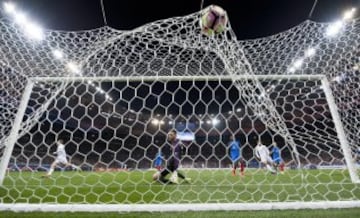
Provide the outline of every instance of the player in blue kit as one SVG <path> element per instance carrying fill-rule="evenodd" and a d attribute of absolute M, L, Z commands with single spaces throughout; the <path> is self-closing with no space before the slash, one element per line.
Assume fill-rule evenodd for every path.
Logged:
<path fill-rule="evenodd" d="M 283 173 L 284 169 L 284 164 L 281 158 L 281 152 L 279 148 L 277 147 L 276 143 L 273 143 L 273 146 L 271 151 L 272 157 L 273 162 L 274 160 L 275 166 L 279 168 L 280 173 Z"/>
<path fill-rule="evenodd" d="M 240 169 L 240 175 L 243 176 L 244 176 L 245 165 L 243 161 L 242 162 L 241 153 L 240 142 L 236 140 L 234 136 L 232 134 L 230 137 L 229 149 L 229 153 L 232 163 L 232 175 L 235 176 L 236 174 L 236 169 L 239 165 Z"/>
<path fill-rule="evenodd" d="M 162 153 L 163 152 L 159 151 L 156 157 L 154 164 L 154 166 L 157 170 L 161 171 L 163 167 L 162 162 L 163 164 L 163 158 Z"/>

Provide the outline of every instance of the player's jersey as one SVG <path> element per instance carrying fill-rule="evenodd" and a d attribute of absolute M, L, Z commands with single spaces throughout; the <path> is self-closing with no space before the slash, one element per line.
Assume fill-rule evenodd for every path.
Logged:
<path fill-rule="evenodd" d="M 65 145 L 61 144 L 62 143 L 57 143 L 58 146 L 57 149 L 56 153 L 58 158 L 66 158 L 66 156 Z"/>
<path fill-rule="evenodd" d="M 268 149 L 265 145 L 257 145 L 255 148 L 255 154 L 258 158 L 262 159 L 269 156 L 269 152 L 270 153 Z"/>
<path fill-rule="evenodd" d="M 280 149 L 277 147 L 273 147 L 272 150 L 272 159 L 275 161 L 279 161 L 281 160 L 280 153 Z"/>
<path fill-rule="evenodd" d="M 230 145 L 230 157 L 232 161 L 238 160 L 240 157 L 241 152 L 240 151 L 240 143 L 236 141 L 232 141 Z"/>

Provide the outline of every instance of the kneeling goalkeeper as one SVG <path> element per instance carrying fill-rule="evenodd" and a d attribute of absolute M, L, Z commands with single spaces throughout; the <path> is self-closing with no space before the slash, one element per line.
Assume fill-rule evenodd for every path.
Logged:
<path fill-rule="evenodd" d="M 169 180 L 165 178 L 169 173 L 177 174 L 178 177 L 187 181 L 190 181 L 190 178 L 186 178 L 183 174 L 177 171 L 178 168 L 180 163 L 181 157 L 181 146 L 178 139 L 177 138 L 177 133 L 175 129 L 169 131 L 168 136 L 168 140 L 171 144 L 171 155 L 167 162 L 166 166 L 162 171 L 158 172 L 153 175 L 153 180 L 157 180 L 163 183 L 170 183 L 168 182 L 179 183 L 175 180 L 176 181 L 169 181 Z"/>

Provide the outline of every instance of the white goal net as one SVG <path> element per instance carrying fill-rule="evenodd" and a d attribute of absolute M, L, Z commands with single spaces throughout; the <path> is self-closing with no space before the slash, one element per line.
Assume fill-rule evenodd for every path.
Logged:
<path fill-rule="evenodd" d="M 311 206 L 324 201 L 325 208 L 335 201 L 339 207 L 341 202 L 359 203 L 360 193 L 358 164 L 360 157 L 360 70 L 360 19 L 344 22 L 335 38 L 325 33 L 332 25 L 306 21 L 287 31 L 268 37 L 253 40 L 237 41 L 229 23 L 225 31 L 210 37 L 203 35 L 199 27 L 201 11 L 190 15 L 153 22 L 131 31 L 120 31 L 107 27 L 87 31 L 69 32 L 47 30 L 41 40 L 29 39 L 18 24 L 5 17 L 0 20 L 0 197 L 1 209 L 21 207 L 25 210 L 34 206 L 43 209 L 50 205 L 50 210 L 120 210 L 131 210 L 195 209 L 193 203 L 200 204 L 199 209 L 237 209 L 238 204 L 296 203 L 289 207 L 303 205 Z M 173 153 L 173 145 L 168 142 L 168 132 L 175 129 L 181 149 L 178 172 L 187 178 L 167 184 L 153 178 L 153 173 L 166 169 Z M 240 161 L 233 166 L 230 142 L 232 136 L 240 145 Z M 254 148 L 261 143 L 270 150 L 269 157 L 264 159 Z M 66 164 L 59 156 L 59 144 L 64 145 Z M 277 163 L 274 148 L 278 148 L 280 155 Z M 159 151 L 163 161 L 156 167 Z"/>

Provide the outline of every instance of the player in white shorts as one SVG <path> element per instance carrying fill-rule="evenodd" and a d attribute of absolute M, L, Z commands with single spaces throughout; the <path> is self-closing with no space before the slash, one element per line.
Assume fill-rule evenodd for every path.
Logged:
<path fill-rule="evenodd" d="M 261 140 L 259 140 L 257 145 L 254 150 L 255 156 L 261 163 L 265 165 L 268 170 L 272 173 L 276 173 L 276 171 L 274 168 L 274 163 L 271 157 L 270 156 L 270 152 L 268 148 L 259 141 Z"/>
<path fill-rule="evenodd" d="M 77 166 L 68 162 L 67 157 L 66 159 L 66 154 L 64 142 L 62 139 L 61 139 L 56 142 L 57 146 L 57 150 L 52 154 L 56 154 L 57 155 L 55 161 L 52 163 L 50 168 L 45 177 L 50 177 L 54 170 L 57 165 L 60 164 L 65 165 L 65 167 L 71 166 L 72 168 L 77 170 L 81 170 L 80 167 Z"/>

